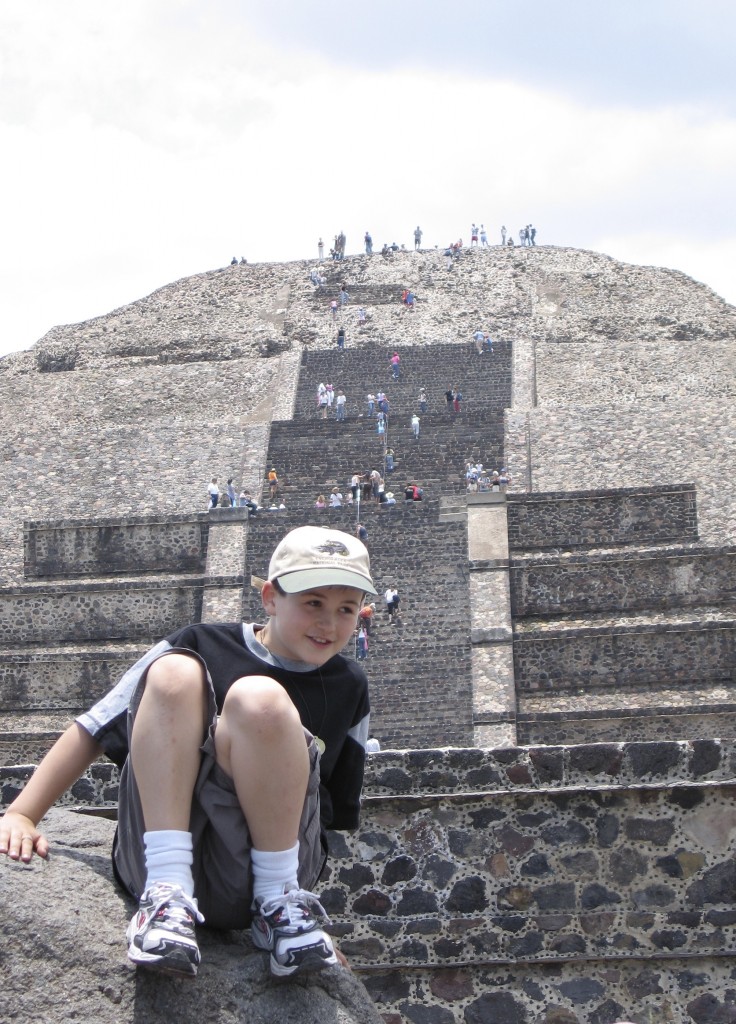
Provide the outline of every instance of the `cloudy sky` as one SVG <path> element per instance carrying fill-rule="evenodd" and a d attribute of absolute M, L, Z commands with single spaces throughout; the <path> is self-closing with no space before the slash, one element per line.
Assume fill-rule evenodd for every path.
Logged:
<path fill-rule="evenodd" d="M 183 276 L 222 266 L 235 254 L 254 262 L 316 257 L 316 240 L 345 230 L 348 253 L 357 251 L 367 228 L 376 242 L 411 243 L 414 225 L 422 225 L 425 245 L 443 245 L 468 233 L 472 220 L 484 223 L 494 241 L 503 222 L 515 237 L 521 224 L 535 223 L 538 242 L 597 250 L 627 261 L 679 268 L 736 303 L 736 87 L 733 74 L 736 5 L 730 0 L 377 0 L 367 3 L 275 0 L 0 0 L 0 192 L 3 204 L 0 256 L 0 353 L 26 348 L 53 326 L 98 316 Z"/>

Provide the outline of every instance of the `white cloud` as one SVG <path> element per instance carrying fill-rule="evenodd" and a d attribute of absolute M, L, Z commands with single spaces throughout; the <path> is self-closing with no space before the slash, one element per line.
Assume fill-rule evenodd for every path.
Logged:
<path fill-rule="evenodd" d="M 239 4 L 134 0 L 116 9 L 87 0 L 31 0 L 16 13 L 0 12 L 0 146 L 13 157 L 0 168 L 0 181 L 7 203 L 0 274 L 6 296 L 0 322 L 0 352 L 25 347 L 56 323 L 84 319 L 132 300 L 177 277 L 226 263 L 233 254 L 256 260 L 285 260 L 316 255 L 316 238 L 346 230 L 349 251 L 357 251 L 367 227 L 376 241 L 410 242 L 411 229 L 420 222 L 427 244 L 446 244 L 481 219 L 494 235 L 503 220 L 515 234 L 520 223 L 535 222 L 540 241 L 598 249 L 631 262 L 667 264 L 700 276 L 723 294 L 726 259 L 733 261 L 736 233 L 726 217 L 736 165 L 736 121 L 702 106 L 635 109 L 598 106 L 512 80 L 411 69 L 370 71 L 266 44 L 250 30 Z"/>

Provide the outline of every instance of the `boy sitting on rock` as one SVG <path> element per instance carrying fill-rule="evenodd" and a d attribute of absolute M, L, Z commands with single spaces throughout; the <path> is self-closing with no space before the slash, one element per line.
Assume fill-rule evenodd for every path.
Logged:
<path fill-rule="evenodd" d="M 374 595 L 367 550 L 357 537 L 335 530 L 305 525 L 288 533 L 273 551 L 267 581 L 258 580 L 267 624 L 192 624 L 163 639 L 124 674 L 119 683 L 61 736 L 0 821 L 0 852 L 24 863 L 48 855 L 49 843 L 36 826 L 48 809 L 103 751 L 121 767 L 118 826 L 113 849 L 113 866 L 117 879 L 140 903 L 127 931 L 128 957 L 137 965 L 194 976 L 200 960 L 194 924 L 204 922 L 221 929 L 250 927 L 255 946 L 270 952 L 271 972 L 278 977 L 335 964 L 339 959 L 322 925 L 330 922 L 312 890 L 327 859 L 322 828 L 357 828 L 369 721 L 368 683 L 362 669 L 339 653 L 352 637 L 365 593 Z"/>

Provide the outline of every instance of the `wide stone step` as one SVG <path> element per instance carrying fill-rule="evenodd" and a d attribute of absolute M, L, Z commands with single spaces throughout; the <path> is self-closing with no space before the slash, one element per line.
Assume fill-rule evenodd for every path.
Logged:
<path fill-rule="evenodd" d="M 79 713 L 87 708 L 83 705 L 75 709 L 62 713 L 54 713 L 47 711 L 28 712 L 23 714 L 14 714 L 0 713 L 0 765 L 37 764 Z"/>
<path fill-rule="evenodd" d="M 189 514 L 132 516 L 109 518 L 26 522 L 24 526 L 24 575 L 28 578 L 67 578 L 81 576 L 106 577 L 119 574 L 139 576 L 148 572 L 162 574 L 201 573 L 205 571 L 209 522 L 206 512 Z"/>
<path fill-rule="evenodd" d="M 561 694 L 546 707 L 540 698 L 519 697 L 517 719 L 517 738 L 519 743 L 560 744 L 642 742 L 669 740 L 710 740 L 714 737 L 731 738 L 736 737 L 736 704 L 732 687 L 705 686 L 695 682 L 680 685 L 675 689 L 665 687 L 651 694 L 626 692 L 625 702 L 610 693 L 579 693 L 566 700 Z"/>
<path fill-rule="evenodd" d="M 22 644 L 53 645 L 124 639 L 131 640 L 166 634 L 185 622 L 198 621 L 201 617 L 204 586 L 237 589 L 242 586 L 241 577 L 204 577 L 200 575 L 183 575 L 168 579 L 154 578 L 77 581 L 28 585 L 0 590 L 0 648 Z"/>
<path fill-rule="evenodd" d="M 0 650 L 0 711 L 35 712 L 41 710 L 53 711 L 67 709 L 78 710 L 88 707 L 112 687 L 127 668 L 149 647 L 161 637 L 157 635 L 150 635 L 137 643 L 107 643 L 46 647 L 41 650 L 17 648 Z"/>
<path fill-rule="evenodd" d="M 515 681 L 519 694 L 587 691 L 592 688 L 613 690 L 619 702 L 628 702 L 632 690 L 641 689 L 654 696 L 662 688 L 689 684 L 696 679 L 705 684 L 729 685 L 736 681 L 736 609 L 705 609 L 688 614 L 671 610 L 667 612 L 626 616 L 600 615 L 588 619 L 556 620 L 541 624 L 535 630 L 529 621 L 520 630 L 515 623 L 513 647 Z"/>
<path fill-rule="evenodd" d="M 568 615 L 556 617 L 517 619 L 514 624 L 514 634 L 521 640 L 528 638 L 564 637 L 577 632 L 592 633 L 610 633 L 619 629 L 648 631 L 664 629 L 692 628 L 723 625 L 730 626 L 736 622 L 736 606 L 724 605 L 700 605 L 695 607 L 633 610 L 628 612 L 606 611 L 583 615 Z"/>
<path fill-rule="evenodd" d="M 535 493 L 515 495 L 509 499 L 507 516 L 510 550 L 529 553 L 534 549 L 556 549 L 557 555 L 583 547 L 601 554 L 614 545 L 636 545 L 641 552 L 647 546 L 698 541 L 695 484 L 596 491 Z"/>
<path fill-rule="evenodd" d="M 651 551 L 620 552 L 613 554 L 519 559 L 513 557 L 510 572 L 511 605 L 514 617 L 538 616 L 581 615 L 589 612 L 634 610 L 726 604 L 736 605 L 736 548 L 675 547 Z"/>
<path fill-rule="evenodd" d="M 392 303 L 400 303 L 402 293 L 405 287 L 402 283 L 388 284 L 351 283 L 349 290 L 351 312 L 358 305 L 380 305 Z M 334 261 L 336 269 L 321 270 L 326 280 L 325 285 L 316 287 L 310 301 L 323 311 L 328 309 L 330 303 L 333 298 L 337 299 L 340 285 L 347 279 L 340 271 L 340 261 Z"/>
<path fill-rule="evenodd" d="M 540 695 L 536 694 L 520 694 L 518 708 L 520 715 L 536 715 L 569 714 L 587 717 L 598 714 L 624 714 L 690 713 L 707 707 L 736 710 L 736 693 L 731 685 L 706 685 L 698 680 L 673 687 L 662 686 L 653 693 L 645 687 L 628 689 L 623 703 L 620 694 L 599 688 L 580 688 L 574 692 L 563 692 Z"/>

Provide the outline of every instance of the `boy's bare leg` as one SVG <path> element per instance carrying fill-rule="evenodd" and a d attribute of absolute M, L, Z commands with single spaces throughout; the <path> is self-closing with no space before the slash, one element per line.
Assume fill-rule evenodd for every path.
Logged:
<path fill-rule="evenodd" d="M 174 653 L 159 659 L 150 667 L 132 732 L 130 753 L 147 831 L 189 829 L 192 796 L 201 760 L 200 749 L 207 728 L 205 679 L 202 667 L 194 658 Z"/>
<path fill-rule="evenodd" d="M 302 724 L 295 706 L 281 685 L 269 677 L 253 676 L 236 681 L 228 692 L 215 735 L 216 757 L 223 770 L 233 778 L 237 794 L 250 830 L 254 848 L 265 851 L 284 851 L 297 844 L 299 827 L 309 776 L 309 757 Z"/>
<path fill-rule="evenodd" d="M 252 860 L 255 916 L 250 931 L 255 947 L 270 953 L 270 972 L 277 977 L 287 977 L 298 971 L 320 969 L 340 962 L 331 939 L 322 926 L 327 923 L 325 912 L 315 896 L 298 888 L 298 831 L 309 778 L 309 755 L 300 716 L 285 690 L 273 679 L 256 675 L 238 680 L 229 690 L 215 736 L 217 762 L 232 778 L 253 839 Z"/>

